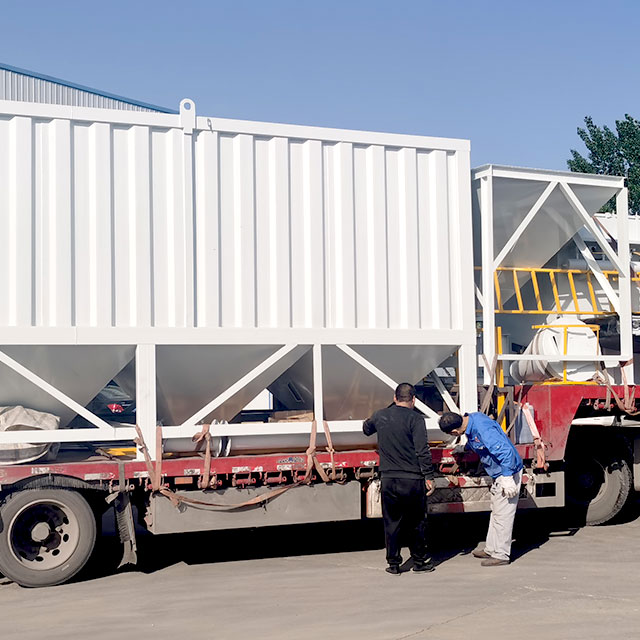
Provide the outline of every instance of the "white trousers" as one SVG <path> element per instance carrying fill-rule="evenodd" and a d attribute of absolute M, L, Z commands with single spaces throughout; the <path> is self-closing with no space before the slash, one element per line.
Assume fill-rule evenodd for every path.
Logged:
<path fill-rule="evenodd" d="M 511 548 L 513 526 L 517 507 L 522 477 L 522 471 L 512 475 L 518 489 L 518 493 L 514 498 L 508 499 L 502 494 L 502 490 L 495 481 L 491 487 L 491 513 L 485 548 L 486 553 L 495 558 L 503 560 L 509 560 Z"/>

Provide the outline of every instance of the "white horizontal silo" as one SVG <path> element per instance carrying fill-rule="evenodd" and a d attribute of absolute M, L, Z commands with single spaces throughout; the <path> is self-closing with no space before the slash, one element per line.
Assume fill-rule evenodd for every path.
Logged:
<path fill-rule="evenodd" d="M 37 352 L 54 347 L 65 354 L 54 385 L 47 370 L 27 376 L 8 358 L 0 375 L 21 376 L 25 386 L 0 400 L 9 403 L 35 385 L 52 398 L 49 410 L 86 403 L 88 393 L 119 373 L 138 395 L 138 420 L 150 440 L 158 416 L 166 424 L 165 437 L 185 437 L 203 420 L 229 420 L 263 388 L 312 408 L 316 418 L 357 424 L 372 411 L 389 403 L 395 382 L 417 382 L 454 353 L 459 353 L 460 401 L 462 410 L 476 409 L 476 364 L 468 141 L 226 120 L 196 116 L 194 103 L 185 99 L 178 115 L 0 102 L 0 191 L 4 305 L 0 318 L 6 352 L 18 345 L 27 371 Z M 133 431 L 110 432 L 97 420 L 101 439 L 128 437 Z M 88 390 L 77 398 L 65 377 L 73 374 Z M 102 350 L 93 357 L 77 356 L 80 345 Z"/>

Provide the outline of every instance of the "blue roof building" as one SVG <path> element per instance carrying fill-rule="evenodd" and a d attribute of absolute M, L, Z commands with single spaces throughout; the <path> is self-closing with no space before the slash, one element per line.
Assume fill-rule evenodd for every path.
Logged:
<path fill-rule="evenodd" d="M 40 103 L 113 109 L 167 113 L 178 113 L 174 110 L 116 95 L 49 76 L 11 66 L 0 62 L 0 100 L 10 100 Z"/>

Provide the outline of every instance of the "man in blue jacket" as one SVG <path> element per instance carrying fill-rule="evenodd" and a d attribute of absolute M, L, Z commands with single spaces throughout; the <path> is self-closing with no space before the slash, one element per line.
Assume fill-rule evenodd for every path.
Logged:
<path fill-rule="evenodd" d="M 466 448 L 477 453 L 486 472 L 494 481 L 491 487 L 491 516 L 484 550 L 472 552 L 475 557 L 483 558 L 482 566 L 499 566 L 509 564 L 513 526 L 521 484 L 523 463 L 515 447 L 497 422 L 484 414 L 478 412 L 462 415 L 446 412 L 440 417 L 439 426 L 443 432 L 457 436 L 466 435 L 467 439 Z"/>

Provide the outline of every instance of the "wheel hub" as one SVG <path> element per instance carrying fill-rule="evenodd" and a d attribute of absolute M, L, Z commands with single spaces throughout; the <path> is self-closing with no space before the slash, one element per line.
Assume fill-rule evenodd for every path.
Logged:
<path fill-rule="evenodd" d="M 576 501 L 585 504 L 589 504 L 597 499 L 602 492 L 607 480 L 607 475 L 602 465 L 597 461 L 593 460 L 589 463 L 584 463 L 580 471 L 570 475 L 573 479 L 570 483 L 570 491 Z"/>
<path fill-rule="evenodd" d="M 34 542 L 43 542 L 50 536 L 51 532 L 51 528 L 47 522 L 39 522 L 31 529 L 31 537 Z"/>
<path fill-rule="evenodd" d="M 22 508 L 13 518 L 9 524 L 11 550 L 17 561 L 33 570 L 48 570 L 56 568 L 68 561 L 73 554 L 78 544 L 80 533 L 78 520 L 72 510 L 65 504 L 52 500 L 35 500 Z"/>

